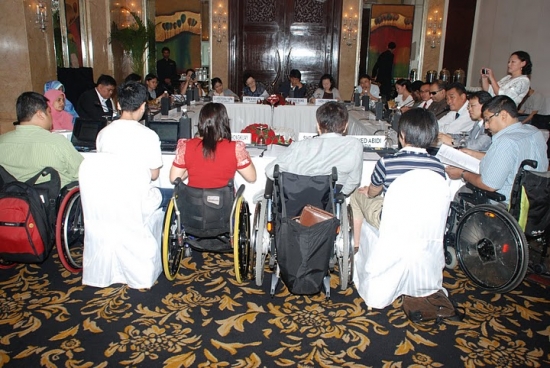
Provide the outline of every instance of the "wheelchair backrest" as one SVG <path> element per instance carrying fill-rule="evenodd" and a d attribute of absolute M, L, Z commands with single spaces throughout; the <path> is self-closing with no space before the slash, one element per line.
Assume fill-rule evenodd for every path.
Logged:
<path fill-rule="evenodd" d="M 181 183 L 176 188 L 176 195 L 178 206 L 185 231 L 190 234 L 199 237 L 212 237 L 224 234 L 229 232 L 229 224 L 234 196 L 234 188 L 232 183 L 225 187 L 212 189 L 194 188 Z"/>
<path fill-rule="evenodd" d="M 309 204 L 319 208 L 334 212 L 334 202 L 332 194 L 334 189 L 331 175 L 315 176 L 305 176 L 288 173 L 280 173 L 279 177 L 274 181 L 275 201 L 279 215 L 283 213 L 283 199 L 287 217 L 294 217 L 299 215 L 304 207 Z"/>
<path fill-rule="evenodd" d="M 514 189 L 511 196 L 511 203 L 510 212 L 522 227 L 527 234 L 532 235 L 533 233 L 548 229 L 550 225 L 550 172 L 538 172 L 522 170 L 520 181 L 521 185 L 520 190 Z"/>

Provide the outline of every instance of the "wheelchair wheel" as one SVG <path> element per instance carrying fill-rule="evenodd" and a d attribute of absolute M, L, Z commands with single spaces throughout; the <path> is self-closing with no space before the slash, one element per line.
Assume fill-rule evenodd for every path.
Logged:
<path fill-rule="evenodd" d="M 257 286 L 261 287 L 263 283 L 265 263 L 268 251 L 267 251 L 265 235 L 267 231 L 267 199 L 263 199 L 256 204 L 253 226 L 252 242 L 251 242 L 254 254 L 253 259 L 255 261 L 252 268 L 254 270 L 254 274 Z"/>
<path fill-rule="evenodd" d="M 456 251 L 454 248 L 449 246 L 444 251 L 445 260 L 445 264 L 446 268 L 450 269 L 454 269 L 458 264 L 457 256 Z"/>
<path fill-rule="evenodd" d="M 231 222 L 232 226 L 231 232 L 232 236 L 232 243 L 234 254 L 234 262 L 236 281 L 241 284 L 248 276 L 249 256 L 250 244 L 249 246 L 250 232 L 250 218 L 248 203 L 245 201 L 241 191 L 239 190 L 236 197 L 233 210 L 233 218 Z"/>
<path fill-rule="evenodd" d="M 16 266 L 16 264 L 15 262 L 7 261 L 1 258 L 0 259 L 0 269 L 8 269 L 12 268 Z"/>
<path fill-rule="evenodd" d="M 84 242 L 84 231 L 85 233 L 83 213 L 81 204 L 79 187 L 74 187 L 65 195 L 59 207 L 56 222 L 56 246 L 60 261 L 66 269 L 74 273 L 82 271 L 82 262 Z"/>
<path fill-rule="evenodd" d="M 354 261 L 353 240 L 353 231 L 352 227 L 353 221 L 351 208 L 344 203 L 341 207 L 341 218 L 340 233 L 337 238 L 338 242 L 337 246 L 342 245 L 341 257 L 338 257 L 339 261 L 340 285 L 340 290 L 346 290 L 348 287 L 353 277 L 353 265 Z"/>
<path fill-rule="evenodd" d="M 184 247 L 179 215 L 176 210 L 175 201 L 173 197 L 169 203 L 165 215 L 162 240 L 162 260 L 164 273 L 167 279 L 171 281 L 175 279 L 179 271 Z"/>
<path fill-rule="evenodd" d="M 514 218 L 503 208 L 492 205 L 480 205 L 472 208 L 465 213 L 458 226 L 456 239 L 457 243 L 456 251 L 458 260 L 463 270 L 474 283 L 480 287 L 495 292 L 504 293 L 512 290 L 520 284 L 525 276 L 528 264 L 528 250 L 527 241 L 524 234 Z"/>

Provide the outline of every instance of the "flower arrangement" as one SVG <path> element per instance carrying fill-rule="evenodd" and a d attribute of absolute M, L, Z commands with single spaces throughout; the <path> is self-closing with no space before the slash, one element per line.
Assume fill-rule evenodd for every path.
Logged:
<path fill-rule="evenodd" d="M 267 97 L 263 100 L 261 100 L 260 104 L 270 105 L 274 107 L 281 106 L 286 104 L 286 101 L 284 97 L 280 94 L 271 94 L 271 95 Z"/>
<path fill-rule="evenodd" d="M 241 133 L 251 133 L 251 142 L 256 143 L 260 135 L 263 135 L 266 145 L 275 144 L 288 144 L 292 143 L 292 139 L 285 140 L 284 136 L 278 135 L 266 124 L 255 123 L 248 126 L 241 130 Z"/>

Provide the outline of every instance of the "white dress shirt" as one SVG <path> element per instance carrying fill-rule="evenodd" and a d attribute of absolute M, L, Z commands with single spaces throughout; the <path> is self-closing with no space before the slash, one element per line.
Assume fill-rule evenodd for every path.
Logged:
<path fill-rule="evenodd" d="M 466 101 L 464 105 L 457 111 L 450 111 L 438 121 L 439 125 L 439 129 L 440 133 L 452 134 L 459 133 L 465 131 L 469 132 L 473 128 L 474 123 L 471 119 L 467 109 L 468 107 L 468 101 Z M 457 112 L 459 115 L 458 119 L 456 116 Z"/>

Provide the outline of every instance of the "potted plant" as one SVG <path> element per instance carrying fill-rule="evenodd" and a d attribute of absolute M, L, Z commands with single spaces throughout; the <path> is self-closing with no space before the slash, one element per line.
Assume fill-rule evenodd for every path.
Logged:
<path fill-rule="evenodd" d="M 131 14 L 135 21 L 131 26 L 124 28 L 119 28 L 117 24 L 113 22 L 111 27 L 110 42 L 114 41 L 119 43 L 124 51 L 130 58 L 132 62 L 132 71 L 143 77 L 144 65 L 143 55 L 149 47 L 149 50 L 148 58 L 154 57 L 154 50 L 151 50 L 152 46 L 154 49 L 154 44 L 155 34 L 154 22 L 148 20 L 145 24 L 137 13 L 124 9 Z"/>

